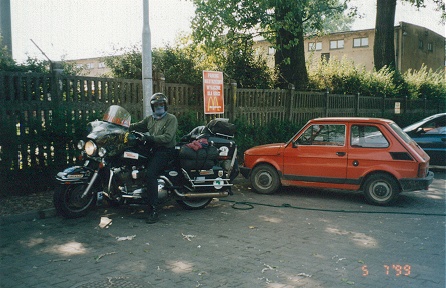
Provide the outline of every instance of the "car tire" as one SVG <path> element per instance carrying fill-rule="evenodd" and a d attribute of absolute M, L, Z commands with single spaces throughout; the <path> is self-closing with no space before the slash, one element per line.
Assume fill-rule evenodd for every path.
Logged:
<path fill-rule="evenodd" d="M 281 185 L 280 181 L 279 176 L 276 169 L 270 165 L 262 164 L 255 167 L 252 171 L 250 178 L 251 184 L 255 192 L 261 194 L 273 194 L 278 190 Z"/>
<path fill-rule="evenodd" d="M 400 188 L 397 181 L 391 176 L 387 174 L 381 173 L 377 173 L 369 176 L 364 183 L 363 187 L 363 191 L 366 199 L 370 204 L 381 206 L 387 206 L 391 204 L 395 201 L 397 197 L 400 192 Z"/>

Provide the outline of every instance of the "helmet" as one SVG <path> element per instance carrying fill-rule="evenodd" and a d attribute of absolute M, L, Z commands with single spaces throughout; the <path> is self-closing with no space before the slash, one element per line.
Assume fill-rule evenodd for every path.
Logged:
<path fill-rule="evenodd" d="M 164 94 L 160 93 L 156 93 L 151 96 L 150 103 L 153 113 L 154 111 L 154 105 L 156 104 L 163 103 L 165 108 L 165 111 L 167 111 L 167 106 L 168 102 L 167 98 Z"/>

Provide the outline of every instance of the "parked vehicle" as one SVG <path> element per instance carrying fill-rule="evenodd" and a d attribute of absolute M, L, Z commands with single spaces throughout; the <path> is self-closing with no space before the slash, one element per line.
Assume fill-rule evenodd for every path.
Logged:
<path fill-rule="evenodd" d="M 442 113 L 438 114 L 432 115 L 406 127 L 402 130 L 405 132 L 420 145 L 430 157 L 430 167 L 446 168 L 446 113 Z"/>
<path fill-rule="evenodd" d="M 394 202 L 400 192 L 427 189 L 433 180 L 433 172 L 429 171 L 429 156 L 396 124 L 392 120 L 371 118 L 317 118 L 310 121 L 287 142 L 263 145 L 248 149 L 244 154 L 244 166 L 239 169 L 245 178 L 249 178 L 253 188 L 257 193 L 271 194 L 279 190 L 281 186 L 295 186 L 363 191 L 367 201 L 376 205 L 388 205 Z"/>
<path fill-rule="evenodd" d="M 56 178 L 59 183 L 54 193 L 53 202 L 58 213 L 67 218 L 75 218 L 83 216 L 96 204 L 100 204 L 101 200 L 107 200 L 114 204 L 145 205 L 146 174 L 152 172 L 147 170 L 145 166 L 151 156 L 152 151 L 142 139 L 142 135 L 135 132 L 129 132 L 131 116 L 125 109 L 114 104 L 105 113 L 102 121 L 94 121 L 89 124 L 90 130 L 86 140 L 79 141 L 78 148 L 82 150 L 82 155 L 85 160 L 82 166 L 70 167 L 57 174 Z M 165 172 L 158 178 L 158 190 L 159 204 L 173 199 L 186 209 L 198 209 L 203 208 L 210 203 L 213 198 L 225 197 L 232 194 L 231 189 L 233 180 L 238 174 L 238 165 L 236 159 L 237 145 L 232 138 L 236 126 L 220 119 L 214 119 L 206 126 L 197 127 L 193 132 L 182 138 L 184 142 L 177 146 L 178 157 L 170 163 L 166 163 Z M 193 149 L 186 145 L 180 145 L 192 142 L 197 148 Z"/>

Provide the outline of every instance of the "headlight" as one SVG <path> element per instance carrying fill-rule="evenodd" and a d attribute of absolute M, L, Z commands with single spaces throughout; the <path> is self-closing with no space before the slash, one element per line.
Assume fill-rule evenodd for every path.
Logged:
<path fill-rule="evenodd" d="M 87 143 L 86 141 L 85 147 L 85 151 L 88 156 L 93 156 L 95 155 L 97 151 L 97 147 L 95 143 L 92 141 L 88 141 Z"/>
<path fill-rule="evenodd" d="M 81 140 L 77 143 L 77 147 L 79 150 L 83 150 L 83 149 L 85 145 L 85 141 Z"/>
<path fill-rule="evenodd" d="M 100 149 L 99 147 L 98 156 L 103 157 L 104 157 L 107 152 L 107 150 L 103 147 L 101 147 Z"/>

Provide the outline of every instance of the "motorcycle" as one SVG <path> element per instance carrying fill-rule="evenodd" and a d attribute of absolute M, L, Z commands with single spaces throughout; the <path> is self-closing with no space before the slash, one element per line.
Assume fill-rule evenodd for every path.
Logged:
<path fill-rule="evenodd" d="M 143 135 L 137 132 L 128 132 L 132 117 L 124 108 L 117 105 L 112 105 L 106 111 L 102 120 L 95 120 L 87 125 L 88 135 L 86 141 L 80 140 L 76 147 L 81 150 L 82 166 L 72 166 L 57 174 L 56 179 L 58 183 L 53 196 L 53 202 L 58 214 L 66 218 L 75 218 L 85 216 L 93 207 L 101 205 L 104 200 L 113 205 L 146 205 L 146 175 L 151 172 L 146 169 L 147 163 L 154 152 L 151 146 L 143 141 Z M 215 198 L 227 197 L 232 194 L 233 181 L 239 173 L 237 158 L 237 146 L 233 138 L 236 127 L 225 119 L 218 118 L 210 121 L 207 125 L 197 127 L 188 134 L 182 137 L 181 141 L 175 148 L 175 159 L 167 164 L 164 171 L 158 178 L 158 192 L 159 204 L 174 200 L 186 209 L 192 210 L 204 208 Z"/>

